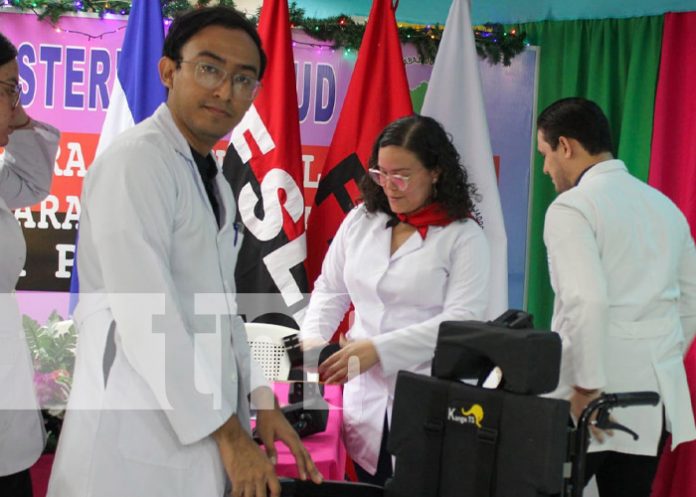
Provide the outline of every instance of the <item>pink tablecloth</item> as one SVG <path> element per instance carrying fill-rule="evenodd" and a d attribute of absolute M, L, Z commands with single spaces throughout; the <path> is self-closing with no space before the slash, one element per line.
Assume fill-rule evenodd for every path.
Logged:
<path fill-rule="evenodd" d="M 326 431 L 303 438 L 302 441 L 310 453 L 316 465 L 326 480 L 345 480 L 346 453 L 342 437 L 342 388 L 338 385 L 325 385 L 324 397 L 330 408 Z M 283 443 L 277 443 L 278 461 L 276 467 L 277 475 L 297 478 L 298 474 L 294 458 L 288 448 Z M 289 383 L 277 382 L 274 385 L 274 390 L 281 405 L 287 404 Z"/>

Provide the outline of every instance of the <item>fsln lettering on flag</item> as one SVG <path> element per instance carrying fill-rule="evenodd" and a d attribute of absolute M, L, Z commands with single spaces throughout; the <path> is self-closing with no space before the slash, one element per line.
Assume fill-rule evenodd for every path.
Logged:
<path fill-rule="evenodd" d="M 240 296 L 240 309 L 248 321 L 260 321 L 293 326 L 300 321 L 307 302 L 308 285 L 304 266 L 306 255 L 302 161 L 294 62 L 287 0 L 263 0 L 258 29 L 269 62 L 262 79 L 262 89 L 242 121 L 233 131 L 231 141 L 223 165 L 223 172 L 232 187 L 238 207 L 237 222 L 243 234 L 235 275 L 237 292 Z M 243 304 L 248 301 L 254 301 L 253 310 Z M 245 299 L 244 294 L 255 294 L 255 299 Z"/>

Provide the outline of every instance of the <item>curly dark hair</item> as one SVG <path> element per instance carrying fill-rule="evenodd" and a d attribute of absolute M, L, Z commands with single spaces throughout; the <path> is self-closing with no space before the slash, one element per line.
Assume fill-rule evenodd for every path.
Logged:
<path fill-rule="evenodd" d="M 436 196 L 432 199 L 442 204 L 452 219 L 464 219 L 471 216 L 475 201 L 480 199 L 474 184 L 469 183 L 466 169 L 462 166 L 460 156 L 452 142 L 451 137 L 439 122 L 430 117 L 414 114 L 394 121 L 385 127 L 375 142 L 368 164 L 368 168 L 378 168 L 377 158 L 380 149 L 389 146 L 402 147 L 415 155 L 426 169 L 440 171 L 436 187 Z M 362 199 L 368 211 L 372 213 L 379 211 L 392 215 L 388 200 L 381 186 L 377 185 L 366 173 L 359 183 Z"/>

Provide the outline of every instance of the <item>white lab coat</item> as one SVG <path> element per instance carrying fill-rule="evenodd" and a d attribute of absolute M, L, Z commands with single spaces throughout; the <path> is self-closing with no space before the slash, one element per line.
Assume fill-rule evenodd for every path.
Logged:
<path fill-rule="evenodd" d="M 682 357 L 685 344 L 690 342 L 696 331 L 696 253 L 687 222 L 679 210 L 662 194 L 631 176 L 621 160 L 611 160 L 597 164 L 586 172 L 577 186 L 559 195 L 547 211 L 544 230 L 544 239 L 548 252 L 551 281 L 556 296 L 551 328 L 562 336 L 563 350 L 560 383 L 554 397 L 569 398 L 573 385 L 613 392 L 655 390 L 661 394 L 668 426 L 673 435 L 673 446 L 696 437 L 696 433 Z M 634 454 L 655 456 L 662 427 L 662 406 L 615 409 L 612 416 L 638 433 L 641 439 L 635 443 L 629 435 L 617 431 L 602 444 L 592 442 L 590 451 L 610 450 Z"/>
<path fill-rule="evenodd" d="M 3 388 L 0 392 L 0 476 L 10 475 L 28 468 L 39 458 L 44 445 L 43 423 L 37 404 L 33 383 L 34 369 L 26 341 L 19 311 L 15 298 L 14 289 L 25 262 L 26 248 L 22 231 L 11 210 L 31 205 L 42 200 L 49 193 L 59 137 L 58 131 L 51 127 L 35 121 L 33 129 L 19 130 L 12 133 L 0 166 L 0 384 Z"/>
<path fill-rule="evenodd" d="M 234 271 L 240 241 L 234 228 L 235 206 L 230 187 L 220 173 L 216 178 L 222 225 L 218 227 L 188 144 L 176 126 L 165 103 L 151 117 L 118 137 L 96 160 L 86 176 L 83 190 L 78 257 L 81 294 L 74 317 L 79 333 L 74 381 L 49 487 L 49 497 L 121 496 L 222 497 L 227 480 L 212 433 L 235 412 L 248 430 L 248 392 L 265 381 L 261 369 L 254 363 L 254 377 L 250 378 L 251 360 L 242 321 L 236 315 Z M 115 325 L 115 356 L 104 387 L 107 333 L 113 321 Z"/>
<path fill-rule="evenodd" d="M 447 320 L 470 320 L 482 319 L 488 303 L 489 251 L 485 234 L 473 220 L 454 222 L 445 227 L 430 226 L 424 241 L 418 232 L 413 233 L 394 254 L 390 255 L 392 229 L 385 226 L 390 217 L 383 213 L 369 214 L 363 204 L 352 210 L 345 218 L 331 244 L 323 263 L 321 276 L 317 279 L 302 327 L 302 337 L 330 339 L 352 300 L 355 308 L 354 320 L 347 335 L 348 340 L 371 339 L 377 348 L 380 362 L 368 371 L 347 383 L 344 389 L 344 422 L 346 446 L 352 458 L 362 467 L 373 474 L 376 470 L 385 414 L 391 415 L 396 376 L 400 369 L 429 375 L 440 322 Z"/>

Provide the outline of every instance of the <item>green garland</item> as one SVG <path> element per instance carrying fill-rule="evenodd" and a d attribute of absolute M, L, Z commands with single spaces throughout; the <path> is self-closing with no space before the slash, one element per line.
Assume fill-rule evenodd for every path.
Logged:
<path fill-rule="evenodd" d="M 301 27 L 310 37 L 323 41 L 332 43 L 332 47 L 353 50 L 358 50 L 365 31 L 365 25 L 354 21 L 350 16 L 343 15 L 322 19 L 304 17 L 306 12 L 293 1 L 289 4 L 290 20 L 293 27 Z M 49 18 L 54 24 L 61 15 L 68 13 L 83 12 L 95 13 L 102 17 L 107 14 L 129 15 L 131 0 L 0 0 L 0 6 L 13 7 L 20 10 L 30 10 L 36 13 L 40 19 Z M 507 66 L 515 56 L 525 49 L 525 33 L 507 32 L 501 24 L 486 24 L 474 28 L 476 47 L 479 56 L 494 64 L 502 63 Z M 444 27 L 438 24 L 421 26 L 399 23 L 398 31 L 401 42 L 414 44 L 422 62 L 433 63 L 441 39 Z M 215 5 L 236 6 L 232 0 L 161 0 L 164 17 L 173 17 L 192 8 L 192 3 L 198 6 Z M 258 12 L 253 20 L 258 21 Z"/>
<path fill-rule="evenodd" d="M 474 27 L 476 49 L 479 56 L 488 60 L 493 64 L 497 64 L 502 61 L 505 66 L 509 66 L 512 59 L 524 49 L 529 44 L 525 42 L 526 32 L 518 33 L 514 28 L 510 32 L 506 32 L 502 24 L 484 24 L 486 25 Z"/>
<path fill-rule="evenodd" d="M 290 21 L 292 25 L 300 27 L 311 37 L 324 41 L 329 41 L 333 43 L 333 48 L 344 48 L 358 51 L 365 31 L 365 24 L 355 22 L 352 18 L 346 15 L 341 15 L 324 19 L 308 18 L 304 17 L 304 9 L 299 9 L 293 1 L 290 5 Z M 434 61 L 442 34 L 443 27 L 439 25 L 422 27 L 405 26 L 401 24 L 398 29 L 400 40 L 405 43 L 411 43 L 415 46 L 423 63 L 430 63 Z"/>
<path fill-rule="evenodd" d="M 365 31 L 365 25 L 357 23 L 349 16 L 343 15 L 323 19 L 309 18 L 305 17 L 305 12 L 294 1 L 289 4 L 290 21 L 292 25 L 300 27 L 311 37 L 324 41 L 329 41 L 333 43 L 333 48 L 342 48 L 358 50 Z M 502 61 L 505 66 L 510 65 L 512 59 L 526 48 L 525 33 L 518 33 L 514 30 L 506 32 L 502 24 L 487 24 L 474 27 L 476 47 L 478 55 L 495 65 Z M 423 63 L 433 63 L 437 52 L 444 28 L 440 24 L 422 26 L 399 23 L 398 30 L 400 40 L 404 43 L 414 44 Z"/>

